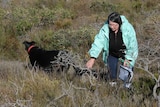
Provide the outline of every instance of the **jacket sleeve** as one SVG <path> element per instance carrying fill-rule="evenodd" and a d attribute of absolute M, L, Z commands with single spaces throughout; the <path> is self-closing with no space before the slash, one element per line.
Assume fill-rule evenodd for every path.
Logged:
<path fill-rule="evenodd" d="M 108 25 L 105 24 L 100 30 L 98 34 L 96 35 L 94 41 L 91 46 L 91 49 L 89 51 L 90 56 L 96 58 L 98 57 L 102 50 L 102 48 L 103 50 L 105 46 L 108 41 L 107 36 L 108 38 Z"/>
<path fill-rule="evenodd" d="M 127 37 L 128 41 L 126 53 L 125 58 L 129 60 L 131 60 L 131 64 L 133 67 L 138 56 L 138 45 L 136 37 L 136 34 L 134 29 L 132 25 L 130 23 L 129 25 L 128 30 L 127 34 L 128 32 Z"/>

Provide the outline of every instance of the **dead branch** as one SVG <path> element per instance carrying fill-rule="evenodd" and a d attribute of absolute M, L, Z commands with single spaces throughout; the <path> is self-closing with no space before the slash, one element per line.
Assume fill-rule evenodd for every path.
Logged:
<path fill-rule="evenodd" d="M 148 40 L 147 44 L 143 44 L 145 43 L 139 45 L 139 52 L 140 50 L 139 58 L 137 60 L 137 68 L 139 68 L 147 72 L 156 82 L 153 89 L 153 94 L 154 98 L 158 101 L 158 107 L 160 107 L 160 94 L 157 94 L 157 89 L 160 88 L 160 65 L 159 63 L 160 57 L 159 55 L 160 49 L 159 45 L 160 47 L 160 38 L 158 37 L 159 38 L 155 38 Z M 157 67 L 157 71 L 159 75 L 157 78 L 152 71 L 151 72 L 149 68 L 153 66 L 151 65 L 156 65 Z"/>

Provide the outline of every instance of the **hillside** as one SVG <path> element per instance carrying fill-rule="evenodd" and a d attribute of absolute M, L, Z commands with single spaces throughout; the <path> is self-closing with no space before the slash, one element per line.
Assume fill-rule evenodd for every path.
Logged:
<path fill-rule="evenodd" d="M 160 75 L 159 76 L 160 68 L 159 62 L 160 58 L 160 36 L 160 4 L 159 0 L 1 0 L 0 3 L 0 59 L 0 106 L 5 107 L 156 107 L 160 107 L 160 101 L 158 96 L 160 91 L 159 89 Z M 36 71 L 28 65 L 28 56 L 23 44 L 22 44 L 24 40 L 32 41 L 36 41 L 38 46 L 48 50 L 55 49 L 62 50 L 66 50 L 77 55 L 79 59 L 75 60 L 80 66 L 84 66 L 85 62 L 89 59 L 88 51 L 90 48 L 95 36 L 106 20 L 109 14 L 115 10 L 121 14 L 125 15 L 130 22 L 134 27 L 136 31 L 139 47 L 139 56 L 137 60 L 134 72 L 133 86 L 130 90 L 123 88 L 120 80 L 117 87 L 112 87 L 103 79 L 95 79 L 94 77 L 86 75 L 82 76 L 75 76 L 72 66 L 67 73 L 54 72 L 48 75 L 41 70 Z M 105 70 L 101 55 L 95 62 L 95 69 L 101 71 Z"/>

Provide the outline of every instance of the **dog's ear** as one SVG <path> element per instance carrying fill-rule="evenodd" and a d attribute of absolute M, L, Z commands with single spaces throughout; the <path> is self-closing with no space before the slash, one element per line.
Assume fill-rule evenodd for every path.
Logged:
<path fill-rule="evenodd" d="M 29 42 L 33 45 L 35 45 L 37 43 L 34 41 Z"/>
<path fill-rule="evenodd" d="M 26 44 L 27 42 L 28 41 L 23 41 L 23 44 Z"/>
<path fill-rule="evenodd" d="M 35 41 L 27 42 L 29 41 L 24 41 L 23 44 L 27 45 L 25 44 L 33 45 L 37 43 Z"/>

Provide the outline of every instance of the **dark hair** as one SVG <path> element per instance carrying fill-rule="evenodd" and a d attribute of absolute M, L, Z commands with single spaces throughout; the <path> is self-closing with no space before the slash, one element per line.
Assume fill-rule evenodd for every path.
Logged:
<path fill-rule="evenodd" d="M 112 13 L 108 16 L 107 24 L 108 23 L 109 25 L 109 21 L 111 21 L 117 23 L 121 26 L 122 23 L 121 18 L 119 13 L 115 12 L 114 12 Z"/>

